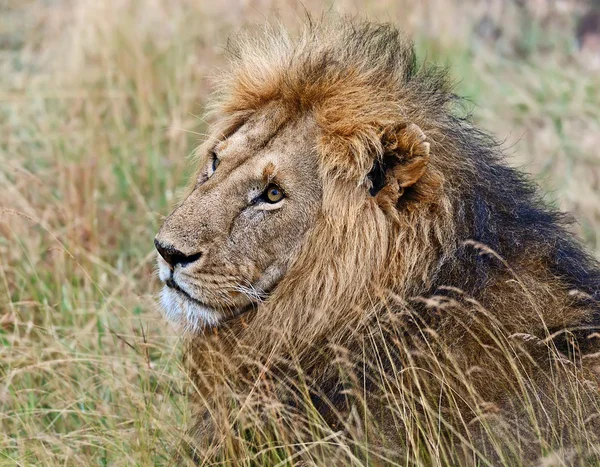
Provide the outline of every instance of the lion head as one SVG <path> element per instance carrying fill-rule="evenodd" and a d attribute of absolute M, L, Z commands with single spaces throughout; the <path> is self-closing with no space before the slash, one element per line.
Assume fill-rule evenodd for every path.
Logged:
<path fill-rule="evenodd" d="M 296 119 L 291 119 L 282 105 L 275 103 L 258 110 L 225 135 L 217 134 L 201 155 L 199 172 L 190 194 L 165 221 L 154 242 L 160 254 L 159 263 L 160 279 L 166 283 L 161 298 L 168 317 L 192 329 L 218 326 L 220 322 L 241 314 L 266 298 L 284 277 L 296 252 L 301 248 L 305 233 L 313 227 L 320 210 L 322 191 L 316 154 L 317 128 L 313 118 L 307 115 Z"/>
<path fill-rule="evenodd" d="M 444 249 L 453 226 L 445 220 L 451 210 L 442 193 L 444 177 L 438 167 L 444 160 L 430 157 L 430 122 L 417 102 L 435 99 L 426 89 L 404 87 L 404 82 L 415 70 L 415 59 L 409 44 L 394 29 L 368 24 L 359 36 L 334 27 L 306 32 L 299 42 L 253 43 L 249 54 L 245 38 L 238 39 L 232 72 L 222 78 L 221 97 L 215 107 L 211 136 L 199 151 L 198 172 L 185 199 L 166 220 L 156 236 L 160 277 L 165 284 L 161 300 L 168 316 L 190 330 L 201 330 L 253 311 L 253 319 L 294 334 L 346 320 L 351 310 L 371 308 L 381 288 L 395 288 L 408 276 L 426 278 L 432 254 Z M 294 310 L 301 303 L 304 311 L 300 317 Z M 388 48 L 389 40 L 402 48 Z M 409 261 L 396 261 L 400 253 Z M 436 229 L 427 228 L 435 221 Z M 293 326 L 291 316 L 298 318 Z"/>
<path fill-rule="evenodd" d="M 504 162 L 495 142 L 458 114 L 446 71 L 430 66 L 417 66 L 412 45 L 393 25 L 343 20 L 308 24 L 297 38 L 280 29 L 268 30 L 261 36 L 241 36 L 232 42 L 230 69 L 220 79 L 210 136 L 198 152 L 198 170 L 185 199 L 165 221 L 156 238 L 161 279 L 165 284 L 161 299 L 168 316 L 196 334 L 242 318 L 245 342 L 270 347 L 274 332 L 286 342 L 313 342 L 321 336 L 342 337 L 374 314 L 391 298 L 401 304 L 453 288 L 475 298 L 513 331 L 558 329 L 592 319 L 595 308 L 567 297 L 569 289 L 577 288 L 594 298 L 598 293 L 588 272 L 598 268 L 564 230 L 560 215 L 543 205 L 534 186 Z M 472 245 L 484 244 L 497 255 L 481 255 Z"/>

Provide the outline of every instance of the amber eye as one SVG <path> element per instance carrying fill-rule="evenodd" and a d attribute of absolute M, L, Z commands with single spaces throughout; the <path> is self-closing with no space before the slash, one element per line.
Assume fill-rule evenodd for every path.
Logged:
<path fill-rule="evenodd" d="M 284 195 L 283 191 L 277 186 L 273 184 L 272 184 L 267 187 L 267 189 L 265 193 L 265 201 L 269 202 L 270 203 L 276 203 L 283 199 Z"/>

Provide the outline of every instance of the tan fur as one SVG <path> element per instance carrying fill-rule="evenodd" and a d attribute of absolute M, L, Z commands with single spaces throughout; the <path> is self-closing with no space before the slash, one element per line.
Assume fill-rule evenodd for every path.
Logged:
<path fill-rule="evenodd" d="M 167 220 L 156 239 L 190 255 L 202 249 L 208 251 L 205 264 L 192 269 L 197 277 L 191 292 L 233 319 L 197 330 L 189 340 L 186 357 L 201 410 L 197 418 L 196 437 L 209 439 L 207 408 L 227 384 L 245 393 L 262 377 L 247 364 L 249 354 L 257 370 L 288 358 L 316 380 L 326 380 L 331 362 L 319 350 L 341 346 L 358 353 L 358 343 L 368 335 L 375 318 L 393 306 L 403 309 L 430 290 L 441 268 L 464 246 L 457 206 L 477 173 L 473 163 L 448 135 L 460 133 L 461 124 L 449 117 L 450 100 L 436 99 L 435 95 L 449 95 L 443 81 L 423 84 L 418 77 L 404 78 L 413 61 L 410 43 L 392 31 L 396 62 L 380 52 L 374 39 L 378 26 L 345 21 L 308 26 L 297 39 L 280 30 L 268 31 L 262 36 L 239 38 L 232 53 L 231 70 L 220 79 L 220 91 L 214 107 L 212 137 L 200 151 L 199 182 L 190 187 L 187 198 Z M 502 258 L 478 299 L 507 334 L 523 332 L 542 337 L 547 330 L 584 323 L 592 311 L 573 305 L 568 286 L 549 269 L 543 251 L 526 250 L 506 264 Z M 247 182 L 251 177 L 289 181 L 289 210 L 282 206 L 277 217 L 264 218 L 269 227 L 245 231 L 234 223 L 245 201 Z M 489 341 L 483 328 L 478 339 L 467 338 L 471 329 L 479 332 L 476 318 L 471 317 L 472 329 L 456 323 L 455 318 L 443 317 L 431 325 L 450 347 L 460 345 L 456 360 L 466 367 L 487 365 L 480 345 Z M 258 285 L 271 264 L 277 264 L 280 272 L 264 291 L 268 296 L 254 302 L 241 294 L 227 294 L 224 275 Z M 393 167 L 385 173 L 385 184 L 374 196 L 369 193 L 374 183 L 370 176 L 376 161 L 393 160 Z M 209 152 L 214 146 L 224 156 L 213 178 L 204 180 Z M 492 400 L 501 399 L 505 386 L 491 385 L 484 376 L 479 382 Z M 254 239 L 269 238 L 268 243 L 259 244 Z M 252 310 L 240 311 L 252 302 Z"/>

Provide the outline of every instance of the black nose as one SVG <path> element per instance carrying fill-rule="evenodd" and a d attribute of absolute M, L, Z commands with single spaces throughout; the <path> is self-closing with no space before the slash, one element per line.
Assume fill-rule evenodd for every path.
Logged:
<path fill-rule="evenodd" d="M 186 255 L 172 246 L 170 245 L 164 245 L 160 243 L 156 238 L 154 244 L 157 250 L 164 260 L 173 267 L 177 265 L 184 266 L 197 260 L 201 257 L 202 253 L 198 253 L 190 255 Z"/>

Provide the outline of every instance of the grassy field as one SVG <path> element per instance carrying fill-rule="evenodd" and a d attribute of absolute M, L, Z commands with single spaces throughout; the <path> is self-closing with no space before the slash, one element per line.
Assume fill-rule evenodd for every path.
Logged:
<path fill-rule="evenodd" d="M 105 2 L 86 0 L 0 0 L 0 464 L 81 465 L 167 464 L 187 423 L 186 381 L 180 365 L 180 343 L 173 329 L 162 319 L 154 298 L 160 287 L 154 270 L 153 237 L 163 215 L 167 214 L 189 172 L 188 158 L 207 127 L 202 117 L 215 70 L 223 64 L 222 51 L 228 36 L 248 23 L 276 14 L 293 27 L 305 8 L 316 13 L 324 9 L 320 2 L 271 0 L 211 2 L 199 0 L 121 0 Z M 573 213 L 578 222 L 573 228 L 596 253 L 600 249 L 600 74 L 578 57 L 573 31 L 577 9 L 520 9 L 514 2 L 455 2 L 451 0 L 405 1 L 338 1 L 330 8 L 395 21 L 415 36 L 421 59 L 451 65 L 458 91 L 474 102 L 474 118 L 503 141 L 513 161 L 538 177 L 552 202 Z"/>

